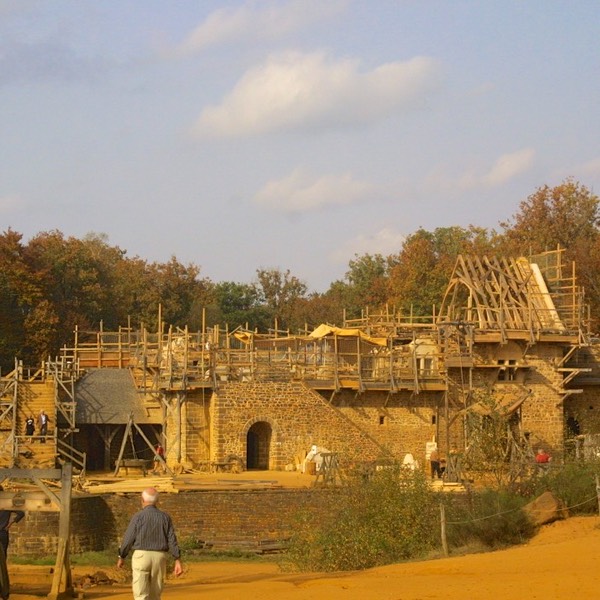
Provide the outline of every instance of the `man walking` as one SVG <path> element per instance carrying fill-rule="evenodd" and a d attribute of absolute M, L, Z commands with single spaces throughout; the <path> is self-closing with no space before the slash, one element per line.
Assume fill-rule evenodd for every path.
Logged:
<path fill-rule="evenodd" d="M 46 438 L 48 427 L 48 417 L 44 410 L 41 410 L 38 419 L 39 428 L 40 432 L 41 439 L 41 443 L 46 443 Z"/>
<path fill-rule="evenodd" d="M 133 548 L 132 563 L 133 578 L 132 583 L 134 600 L 160 600 L 166 572 L 167 556 L 169 552 L 175 558 L 174 575 L 179 576 L 183 571 L 180 559 L 180 553 L 174 528 L 170 516 L 157 508 L 158 496 L 157 490 L 153 488 L 147 488 L 141 494 L 142 509 L 133 516 L 125 533 L 119 552 L 117 567 L 122 568 L 125 558 Z"/>
<path fill-rule="evenodd" d="M 13 524 L 22 520 L 25 515 L 24 511 L 16 510 L 0 510 L 0 597 L 3 600 L 8 600 L 10 591 L 10 585 L 7 564 L 7 556 L 9 541 L 9 530 Z"/>

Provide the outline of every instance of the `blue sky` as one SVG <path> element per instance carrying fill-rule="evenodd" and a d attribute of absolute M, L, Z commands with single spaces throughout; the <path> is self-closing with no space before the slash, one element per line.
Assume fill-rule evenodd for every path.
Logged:
<path fill-rule="evenodd" d="M 288 269 L 318 292 L 343 276 L 354 254 L 398 252 L 405 236 L 419 229 L 471 224 L 491 228 L 515 214 L 521 201 L 543 184 L 556 185 L 570 175 L 598 193 L 600 181 L 600 3 L 593 1 L 519 0 L 309 0 L 213 1 L 105 0 L 101 2 L 25 0 L 0 0 L 0 223 L 23 234 L 26 241 L 38 232 L 56 229 L 71 237 L 104 232 L 110 243 L 150 261 L 166 262 L 172 257 L 201 266 L 201 274 L 215 281 L 252 281 L 258 268 Z"/>

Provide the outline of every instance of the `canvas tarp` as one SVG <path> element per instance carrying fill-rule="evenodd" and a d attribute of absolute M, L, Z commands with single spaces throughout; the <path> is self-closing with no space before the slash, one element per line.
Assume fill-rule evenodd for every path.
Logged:
<path fill-rule="evenodd" d="M 388 345 L 388 339 L 384 337 L 374 337 L 370 336 L 361 330 L 356 328 L 341 328 L 324 324 L 321 324 L 312 332 L 308 336 L 314 339 L 320 339 L 324 337 L 335 335 L 341 337 L 358 337 L 367 342 L 380 346 L 387 347 Z"/>

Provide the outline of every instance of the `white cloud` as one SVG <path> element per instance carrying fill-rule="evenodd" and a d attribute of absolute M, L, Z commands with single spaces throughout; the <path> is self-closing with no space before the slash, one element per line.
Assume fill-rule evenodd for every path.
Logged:
<path fill-rule="evenodd" d="M 405 240 L 405 236 L 399 232 L 389 228 L 384 228 L 370 235 L 361 234 L 337 248 L 329 257 L 336 263 L 347 263 L 349 256 L 369 254 L 380 254 L 385 256 L 399 252 Z"/>
<path fill-rule="evenodd" d="M 221 8 L 213 12 L 197 27 L 190 33 L 176 49 L 176 55 L 186 55 L 196 53 L 210 46 L 245 39 L 272 39 L 284 36 L 288 33 L 324 19 L 328 19 L 342 11 L 347 4 L 347 0 L 291 0 L 286 3 L 264 2 L 251 2 L 242 6 Z"/>
<path fill-rule="evenodd" d="M 483 184 L 490 187 L 494 187 L 502 184 L 512 179 L 516 176 L 530 169 L 533 163 L 535 152 L 532 148 L 526 148 L 518 151 L 500 156 L 496 161 L 489 172 L 482 176 L 481 180 Z"/>
<path fill-rule="evenodd" d="M 257 134 L 280 130 L 365 124 L 421 105 L 430 91 L 439 84 L 437 61 L 427 57 L 416 57 L 408 61 L 383 64 L 368 72 L 359 72 L 357 61 L 348 59 L 334 61 L 323 53 L 305 54 L 294 52 L 269 57 L 265 64 L 250 69 L 218 106 L 207 107 L 202 112 L 194 128 L 195 134 L 230 137 Z"/>
<path fill-rule="evenodd" d="M 350 173 L 338 175 L 326 175 L 316 178 L 303 169 L 297 168 L 290 175 L 277 181 L 270 181 L 255 195 L 254 200 L 257 204 L 283 212 L 290 213 L 296 213 L 307 212 L 331 205 L 343 205 L 355 203 L 366 199 L 375 190 L 374 186 L 366 182 L 354 179 Z"/>
<path fill-rule="evenodd" d="M 493 188 L 503 184 L 531 168 L 535 157 L 535 151 L 529 147 L 513 152 L 502 155 L 495 160 L 491 166 L 485 167 L 481 165 L 465 168 L 463 172 L 457 175 L 449 171 L 449 167 L 439 166 L 432 169 L 424 184 L 424 188 L 430 193 L 449 193 L 454 194 L 468 191 Z"/>

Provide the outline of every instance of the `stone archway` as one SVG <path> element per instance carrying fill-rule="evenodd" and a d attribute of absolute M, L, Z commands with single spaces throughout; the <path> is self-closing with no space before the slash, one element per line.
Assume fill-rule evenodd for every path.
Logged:
<path fill-rule="evenodd" d="M 265 421 L 257 421 L 249 429 L 246 436 L 246 468 L 249 470 L 268 470 L 270 466 L 270 456 L 272 432 L 272 428 L 271 424 Z"/>

